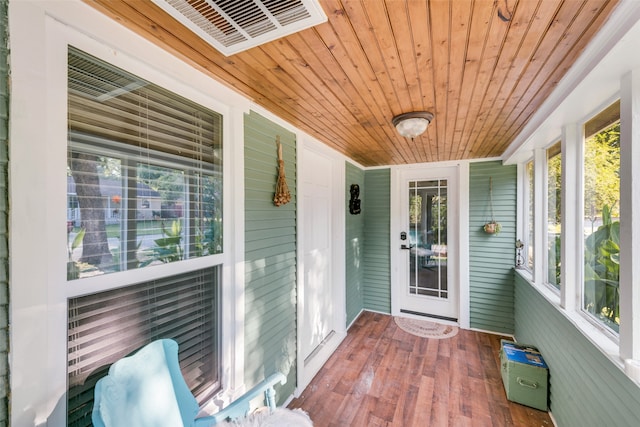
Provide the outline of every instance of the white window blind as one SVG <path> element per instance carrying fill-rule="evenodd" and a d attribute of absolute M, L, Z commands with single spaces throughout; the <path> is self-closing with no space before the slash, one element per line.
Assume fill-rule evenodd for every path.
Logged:
<path fill-rule="evenodd" d="M 112 363 L 156 339 L 167 338 L 175 339 L 179 345 L 179 358 L 183 376 L 201 405 L 220 388 L 218 347 L 219 303 L 219 266 L 204 269 L 81 297 L 73 298 L 68 301 L 68 390 L 67 396 L 68 426 L 91 426 L 94 386 L 98 379 L 104 376 Z"/>
<path fill-rule="evenodd" d="M 221 146 L 222 116 L 158 86 L 111 65 L 70 46 L 69 51 L 68 78 L 68 114 L 70 130 L 128 144 L 140 150 L 149 150 L 168 153 L 213 165 L 220 164 Z"/>

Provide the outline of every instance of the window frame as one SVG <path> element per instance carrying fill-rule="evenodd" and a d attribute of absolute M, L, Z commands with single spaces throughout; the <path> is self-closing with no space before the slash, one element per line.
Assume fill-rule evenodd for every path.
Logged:
<path fill-rule="evenodd" d="M 223 191 L 222 205 L 223 209 L 223 249 L 221 253 L 192 258 L 172 263 L 118 272 L 71 282 L 67 282 L 67 297 L 84 295 L 89 291 L 100 292 L 148 280 L 159 279 L 179 273 L 203 269 L 212 265 L 221 266 L 220 315 L 222 319 L 236 319 L 235 322 L 222 322 L 218 331 L 220 338 L 219 354 L 222 388 L 205 407 L 209 411 L 215 411 L 219 402 L 229 402 L 233 400 L 236 390 L 244 388 L 243 337 L 238 332 L 243 330 L 244 311 L 238 306 L 245 303 L 236 290 L 243 276 L 231 270 L 232 259 L 239 259 L 238 251 L 231 253 L 229 242 L 235 240 L 227 237 L 244 222 L 231 213 L 238 202 L 234 195 L 237 190 L 232 190 L 231 181 L 239 182 L 230 172 L 235 169 L 231 165 L 238 162 L 232 158 L 239 153 L 227 148 L 232 146 L 230 137 L 232 133 L 230 119 L 232 109 L 221 100 L 213 98 L 201 89 L 188 83 L 188 76 L 181 81 L 170 75 L 157 73 L 153 67 L 121 51 L 116 51 L 98 42 L 80 37 L 85 40 L 74 39 L 65 43 L 65 51 L 68 46 L 73 46 L 100 59 L 216 112 L 222 115 Z M 242 114 L 239 114 L 239 123 L 243 123 Z M 223 97 L 226 91 L 219 91 L 219 95 Z M 186 75 L 194 71 L 185 71 Z M 237 301 L 230 305 L 229 301 Z M 64 113 L 66 118 L 66 107 Z"/>
<path fill-rule="evenodd" d="M 522 186 L 521 192 L 526 194 L 527 174 L 525 165 L 530 161 L 534 161 L 534 188 L 543 188 L 534 196 L 543 203 L 534 203 L 534 216 L 543 219 L 535 222 L 534 239 L 539 238 L 544 242 L 543 248 L 536 248 L 534 252 L 534 268 L 532 272 L 522 269 L 516 270 L 525 279 L 580 330 L 617 366 L 623 369 L 629 362 L 622 359 L 621 351 L 625 338 L 621 338 L 623 328 L 621 324 L 621 334 L 616 334 L 582 310 L 584 250 L 583 244 L 584 208 L 583 184 L 584 180 L 583 124 L 622 97 L 617 92 L 595 108 L 574 122 L 563 124 L 560 138 L 548 138 L 547 142 L 534 150 L 531 156 L 519 161 L 519 181 Z M 561 241 L 561 286 L 560 291 L 547 282 L 547 208 L 547 161 L 546 150 L 559 139 L 561 143 L 562 162 L 561 215 L 562 220 Z M 522 196 L 518 219 L 520 235 L 525 237 L 527 228 L 527 198 Z M 625 301 L 625 295 L 630 292 L 621 288 L 621 301 Z M 634 228 L 640 229 L 640 221 L 633 221 Z M 625 198 L 621 179 L 621 201 Z M 566 170 L 577 170 L 576 174 L 567 174 Z M 621 244 L 627 240 L 621 233 Z M 628 136 L 622 136 L 623 130 L 621 125 L 621 141 Z M 621 119 L 623 115 L 623 104 L 621 100 Z M 625 156 L 621 150 L 621 160 Z M 625 316 L 621 312 L 621 320 Z"/>
<path fill-rule="evenodd" d="M 225 301 L 237 300 L 235 286 L 226 286 L 225 283 L 235 283 L 235 278 L 231 275 L 229 245 L 224 243 L 233 240 L 224 237 L 232 231 L 229 223 L 233 194 L 229 184 L 232 179 L 229 175 L 230 167 L 224 167 L 232 162 L 230 150 L 222 149 L 223 161 L 222 165 L 223 183 L 222 207 L 223 207 L 223 248 L 221 253 L 190 258 L 175 262 L 143 268 L 127 270 L 70 281 L 61 286 L 67 287 L 66 299 L 129 286 L 141 282 L 158 280 L 178 274 L 219 266 L 220 272 L 220 319 L 229 319 L 239 314 L 226 309 L 232 305 Z M 151 67 L 139 60 L 121 52 L 114 51 L 101 43 L 74 38 L 64 43 L 65 50 L 72 46 L 99 59 L 133 74 L 213 111 L 222 116 L 222 148 L 230 145 L 228 134 L 230 108 L 219 101 L 206 95 L 196 88 L 177 80 L 173 77 L 156 73 Z M 234 329 L 240 329 L 221 321 L 218 325 L 219 346 L 218 354 L 221 389 L 203 406 L 209 411 L 214 411 L 219 401 L 227 402 L 232 401 L 236 388 L 243 387 L 237 376 L 229 375 L 229 371 L 243 373 L 243 366 L 238 364 L 238 347 L 243 340 L 237 338 Z M 154 163 L 167 163 L 160 154 Z M 65 131 L 67 113 L 65 96 L 64 101 Z M 119 152 L 107 150 L 106 155 L 119 155 Z M 64 143 L 65 158 L 69 147 Z M 67 86 L 65 71 L 65 87 Z M 179 168 L 185 166 L 178 163 Z"/>
<path fill-rule="evenodd" d="M 14 408 L 33 408 L 39 422 L 64 425 L 66 417 L 65 405 L 50 406 L 51 399 L 66 389 L 66 307 L 67 299 L 174 274 L 180 271 L 195 270 L 216 264 L 222 266 L 222 297 L 223 317 L 221 350 L 223 391 L 204 410 L 211 411 L 232 400 L 244 387 L 244 241 L 243 178 L 242 145 L 230 142 L 244 139 L 244 115 L 251 107 L 250 101 L 157 46 L 130 32 L 93 9 L 81 4 L 32 4 L 12 6 L 12 39 L 16 49 L 11 66 L 18 77 L 12 81 L 12 102 L 23 106 L 24 115 L 14 116 L 11 134 L 13 141 L 29 141 L 29 144 L 13 144 L 12 164 L 30 164 L 30 168 L 10 168 L 12 212 L 10 218 L 14 238 L 10 241 L 12 281 L 18 292 L 12 292 L 12 340 L 14 352 L 13 368 L 22 375 L 23 387 L 14 388 L 11 403 Z M 175 265 L 162 265 L 67 282 L 65 261 L 67 254 L 59 250 L 61 244 L 65 246 L 67 229 L 59 225 L 67 216 L 67 54 L 69 45 L 74 46 L 223 115 L 223 146 L 230 148 L 223 151 L 223 215 L 225 219 L 223 226 L 223 253 L 183 261 L 177 271 Z M 33 269 L 33 242 L 38 242 L 38 248 L 47 256 Z M 12 419 L 16 420 L 21 411 L 17 410 Z"/>
<path fill-rule="evenodd" d="M 616 9 L 614 18 L 606 25 L 608 37 L 598 35 L 535 114 L 527 128 L 517 136 L 503 156 L 504 164 L 518 164 L 518 184 L 523 185 L 524 163 L 539 155 L 540 151 L 560 134 L 562 139 L 562 167 L 563 171 L 562 200 L 562 222 L 561 289 L 559 295 L 540 283 L 542 276 L 537 267 L 532 275 L 522 268 L 516 272 L 533 287 L 593 344 L 611 363 L 634 381 L 640 382 L 640 310 L 640 288 L 634 285 L 640 278 L 640 263 L 634 262 L 640 255 L 640 192 L 633 188 L 633 182 L 640 180 L 640 117 L 640 58 L 632 54 L 631 46 L 640 36 L 640 21 L 636 18 L 640 7 L 630 1 Z M 620 328 L 618 336 L 614 336 L 585 317 L 581 312 L 584 255 L 581 242 L 583 238 L 583 206 L 582 173 L 582 158 L 583 124 L 612 104 L 620 99 L 621 158 L 620 163 L 620 210 L 622 220 L 620 226 Z M 524 236 L 524 201 L 519 190 L 518 221 L 518 238 Z"/>
<path fill-rule="evenodd" d="M 584 229 L 586 225 L 584 212 L 585 210 L 584 202 L 585 198 L 585 150 L 586 136 L 584 131 L 586 123 L 595 118 L 616 102 L 620 101 L 619 96 L 615 99 L 601 105 L 598 109 L 578 123 L 580 130 L 578 134 L 579 138 L 571 142 L 578 144 L 577 157 L 576 162 L 581 165 L 581 172 L 578 176 L 580 184 L 576 196 L 580 210 L 580 214 L 577 222 L 580 226 L 580 238 L 576 232 L 576 244 L 579 248 L 579 262 L 575 267 L 578 271 L 579 282 L 576 285 L 576 289 L 575 293 L 578 300 L 576 310 L 580 316 L 588 322 L 609 340 L 617 346 L 619 345 L 619 334 L 614 331 L 603 322 L 599 321 L 595 315 L 588 312 L 585 307 L 584 270 L 585 258 L 585 242 Z M 624 155 L 621 146 L 620 156 Z M 620 202 L 624 196 L 620 193 Z M 616 122 L 621 121 L 619 116 Z M 622 142 L 622 129 L 620 139 Z M 624 236 L 620 235 L 621 241 Z M 619 297 L 622 299 L 622 292 Z M 622 263 L 620 268 L 622 271 Z"/>
<path fill-rule="evenodd" d="M 153 266 L 159 262 L 180 261 L 200 256 L 196 247 L 196 236 L 205 234 L 205 219 L 214 220 L 215 211 L 223 218 L 223 200 L 212 202 L 209 215 L 204 215 L 206 187 L 224 197 L 224 166 L 219 154 L 224 155 L 223 114 L 203 103 L 190 99 L 178 92 L 147 79 L 136 73 L 105 60 L 69 43 L 68 51 L 67 86 L 68 134 L 67 138 L 68 170 L 75 181 L 75 193 L 80 193 L 78 177 L 91 175 L 100 183 L 102 199 L 106 199 L 106 212 L 103 217 L 92 205 L 87 213 L 96 214 L 98 223 L 106 216 L 104 227 L 117 221 L 120 226 L 118 257 L 106 264 L 94 265 L 101 274 Z M 169 224 L 177 220 L 181 227 L 179 246 L 173 246 L 173 242 L 158 250 L 152 241 L 141 250 L 138 235 L 138 201 L 137 196 L 140 183 L 140 172 L 148 167 L 163 169 L 181 182 L 182 191 L 179 196 L 182 214 L 171 214 Z M 109 183 L 101 174 L 98 160 L 104 157 L 119 165 L 118 177 Z M 93 156 L 94 170 L 85 170 L 77 177 L 74 169 L 74 153 Z M 118 196 L 119 209 L 114 207 L 111 198 L 105 197 L 104 190 L 106 184 Z M 86 279 L 79 267 L 69 280 Z M 166 222 L 152 224 L 165 237 Z M 167 248 L 180 247 L 172 253 Z M 214 251 L 203 256 L 218 253 Z"/>
<path fill-rule="evenodd" d="M 640 58 L 632 53 L 634 44 L 640 37 L 639 5 L 634 2 L 626 2 L 617 7 L 612 16 L 535 113 L 527 126 L 516 137 L 503 156 L 504 164 L 519 164 L 519 174 L 523 173 L 523 165 L 558 135 L 562 135 L 563 175 L 562 198 L 563 202 L 562 257 L 562 286 L 559 296 L 539 283 L 540 273 L 529 276 L 525 270 L 518 268 L 517 273 L 537 291 L 606 358 L 633 381 L 640 382 L 640 310 L 640 288 L 634 285 L 640 278 L 640 263 L 634 262 L 640 255 L 640 192 L 633 188 L 633 183 L 640 180 L 640 100 Z M 621 145 L 620 177 L 620 204 L 622 220 L 620 226 L 620 330 L 617 340 L 580 314 L 583 254 L 581 245 L 583 220 L 582 179 L 576 172 L 582 171 L 581 158 L 582 129 L 580 125 L 612 104 L 616 99 L 620 99 Z M 523 207 L 519 204 L 518 231 L 523 234 Z"/>
<path fill-rule="evenodd" d="M 68 57 L 68 104 L 67 166 L 77 194 L 85 193 L 79 185 L 88 176 L 92 178 L 88 185 L 98 184 L 100 188 L 85 196 L 101 202 L 84 207 L 83 226 L 90 228 L 91 219 L 102 226 L 93 229 L 104 239 L 100 259 L 105 250 L 110 252 L 114 260 L 95 262 L 89 274 L 81 275 L 81 266 L 74 261 L 75 271 L 67 280 L 88 280 L 96 273 L 107 275 L 122 273 L 123 282 L 134 276 L 126 272 L 141 268 L 151 268 L 170 262 L 177 273 L 142 282 L 129 282 L 120 287 L 68 298 L 68 360 L 67 423 L 74 425 L 89 425 L 93 386 L 98 378 L 102 377 L 110 364 L 155 339 L 172 338 L 180 344 L 180 364 L 192 392 L 200 404 L 209 404 L 222 390 L 221 374 L 223 370 L 220 341 L 222 328 L 220 296 L 222 263 L 195 270 L 184 269 L 185 260 L 217 254 L 224 251 L 198 252 L 193 237 L 205 230 L 198 220 L 223 218 L 223 162 L 214 155 L 216 151 L 223 153 L 222 114 L 187 100 L 179 94 L 156 85 L 70 45 Z M 162 247 L 157 237 L 166 237 L 166 222 L 152 221 L 156 235 L 141 247 L 144 237 L 139 232 L 141 224 L 149 224 L 148 218 L 141 222 L 138 216 L 138 201 L 140 185 L 149 170 L 155 170 L 175 184 L 172 196 L 161 200 L 179 200 L 183 212 L 169 214 L 168 224 L 181 224 L 180 239 Z M 95 92 L 125 89 L 128 81 L 144 82 L 140 91 L 102 100 Z M 128 132 L 117 131 L 131 125 L 130 114 L 144 114 L 145 123 L 136 129 L 130 141 Z M 160 143 L 173 144 L 173 129 L 160 127 L 168 120 L 188 135 L 174 145 L 164 146 Z M 119 231 L 118 244 L 105 242 L 108 224 L 115 222 Z M 204 200 L 206 191 L 220 195 L 205 215 Z M 101 167 L 104 162 L 113 166 L 111 180 L 106 180 Z M 113 84 L 103 88 L 93 85 L 95 79 Z M 83 118 L 83 113 L 94 113 L 90 121 Z M 203 132 L 203 127 L 211 127 L 209 132 Z M 153 177 L 150 186 L 158 182 Z M 75 163 L 80 157 L 82 166 Z M 67 208 L 73 204 L 67 199 Z M 153 133 L 148 130 L 157 125 Z"/>

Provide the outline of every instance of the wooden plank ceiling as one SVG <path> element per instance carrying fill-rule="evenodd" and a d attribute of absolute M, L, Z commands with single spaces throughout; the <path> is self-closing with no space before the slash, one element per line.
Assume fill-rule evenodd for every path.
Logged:
<path fill-rule="evenodd" d="M 90 5 L 246 96 L 258 104 L 364 166 L 404 164 L 500 156 L 551 92 L 616 6 L 615 0 L 319 0 L 329 21 L 314 27 L 228 57 L 220 53 L 148 0 L 84 0 Z M 424 134 L 412 140 L 399 136 L 391 123 L 392 116 L 411 111 L 431 111 L 436 117 Z"/>

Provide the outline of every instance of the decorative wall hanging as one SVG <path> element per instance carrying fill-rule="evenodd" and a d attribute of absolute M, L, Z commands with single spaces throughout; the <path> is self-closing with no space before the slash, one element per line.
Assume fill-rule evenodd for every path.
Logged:
<path fill-rule="evenodd" d="M 350 193 L 351 197 L 349 203 L 349 208 L 350 214 L 361 214 L 361 201 L 359 198 L 359 192 L 360 192 L 358 184 L 352 184 L 350 187 Z"/>
<path fill-rule="evenodd" d="M 501 230 L 501 224 L 496 221 L 494 217 L 493 203 L 492 196 L 492 177 L 490 177 L 489 202 L 490 214 L 491 216 L 489 221 L 484 224 L 483 229 L 487 234 L 498 234 Z"/>
<path fill-rule="evenodd" d="M 277 207 L 288 203 L 291 199 L 291 197 L 286 180 L 285 172 L 284 163 L 282 156 L 282 145 L 280 141 L 280 137 L 279 134 L 276 138 L 278 158 L 278 175 L 275 194 L 274 199 L 274 203 Z"/>
<path fill-rule="evenodd" d="M 522 254 L 523 246 L 524 248 L 524 243 L 519 239 L 517 239 L 515 244 L 516 250 L 516 268 L 522 268 L 524 264 L 524 259 Z"/>
<path fill-rule="evenodd" d="M 504 13 L 500 7 L 499 6 L 497 12 L 498 16 L 502 21 L 507 22 L 511 21 L 511 20 L 513 16 L 513 11 L 509 10 L 509 8 L 507 0 L 504 0 L 505 11 Z"/>

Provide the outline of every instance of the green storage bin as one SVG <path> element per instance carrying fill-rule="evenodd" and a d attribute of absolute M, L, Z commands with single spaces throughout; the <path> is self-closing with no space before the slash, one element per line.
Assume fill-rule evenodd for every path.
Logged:
<path fill-rule="evenodd" d="M 548 379 L 549 373 L 548 368 L 542 356 L 535 347 L 520 345 L 508 340 L 501 340 L 501 349 L 500 354 L 502 378 L 507 397 L 511 401 L 544 411 L 548 410 Z"/>

